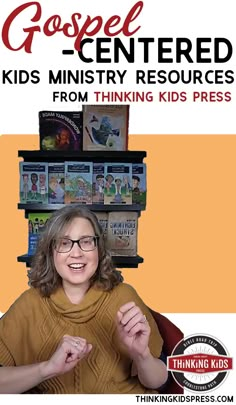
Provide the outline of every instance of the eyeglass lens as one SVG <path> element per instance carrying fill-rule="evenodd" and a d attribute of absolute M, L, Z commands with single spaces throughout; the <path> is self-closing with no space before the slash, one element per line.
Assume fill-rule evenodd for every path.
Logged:
<path fill-rule="evenodd" d="M 60 253 L 65 253 L 70 251 L 73 247 L 74 243 L 77 243 L 81 249 L 81 250 L 86 251 L 90 251 L 95 249 L 97 245 L 97 237 L 95 236 L 90 236 L 86 237 L 83 237 L 78 240 L 72 240 L 68 238 L 61 238 L 56 241 L 56 247 L 55 245 L 56 250 Z"/>

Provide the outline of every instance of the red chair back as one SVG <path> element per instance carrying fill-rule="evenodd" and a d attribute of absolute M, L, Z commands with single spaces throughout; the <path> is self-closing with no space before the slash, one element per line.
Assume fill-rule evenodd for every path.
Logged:
<path fill-rule="evenodd" d="M 174 348 L 179 341 L 182 340 L 184 336 L 182 331 L 168 319 L 168 318 L 161 314 L 156 312 L 149 308 L 156 322 L 161 335 L 163 339 L 163 349 L 164 355 L 169 356 L 171 355 Z M 183 394 L 184 390 L 177 384 L 173 377 L 171 372 L 168 379 L 168 382 L 161 393 L 172 394 Z"/>

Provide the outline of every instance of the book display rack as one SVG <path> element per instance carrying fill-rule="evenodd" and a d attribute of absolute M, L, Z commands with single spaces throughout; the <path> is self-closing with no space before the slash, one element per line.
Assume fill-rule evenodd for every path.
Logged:
<path fill-rule="evenodd" d="M 142 164 L 146 155 L 146 151 L 105 151 L 71 151 L 39 150 L 27 151 L 29 150 L 19 150 L 17 156 L 23 158 L 23 163 L 28 163 L 33 165 L 39 163 L 48 165 L 67 162 L 67 166 L 71 163 L 75 166 L 77 161 L 79 164 L 89 162 L 94 164 L 100 163 L 106 165 L 108 161 L 112 169 L 118 165 L 122 165 L 132 171 L 132 165 Z M 113 188 L 115 189 L 113 202 L 108 204 L 93 200 L 92 203 L 86 204 L 87 208 L 96 213 L 102 212 L 107 214 L 109 219 L 109 213 L 114 212 L 121 212 L 123 217 L 125 213 L 136 212 L 138 218 L 142 211 L 146 209 L 146 199 L 140 202 L 135 198 L 131 203 L 123 198 L 122 190 L 126 193 L 132 193 L 132 185 L 129 190 L 127 183 L 123 183 L 123 189 L 119 184 L 115 184 L 115 180 L 119 178 L 114 176 Z M 30 214 L 37 213 L 49 213 L 63 207 L 65 203 L 54 203 L 49 199 L 50 183 L 48 179 L 47 188 L 40 201 L 40 197 L 34 201 L 31 195 L 32 192 L 27 185 L 27 189 L 31 197 L 28 201 L 24 195 L 18 204 L 18 209 L 25 209 L 25 216 L 28 220 Z M 136 253 L 132 255 L 112 254 L 113 261 L 116 267 L 123 268 L 137 268 L 139 264 L 143 262 L 143 258 Z M 23 262 L 30 268 L 32 257 L 31 250 L 27 253 L 17 257 L 18 262 Z M 120 237 L 121 247 L 125 242 L 125 238 Z M 132 172 L 129 172 L 130 181 L 132 181 Z M 122 179 L 129 178 L 122 173 Z M 46 191 L 48 194 L 48 200 L 45 199 Z M 36 192 L 39 193 L 40 183 Z M 66 189 L 66 179 L 65 181 L 65 191 Z"/>

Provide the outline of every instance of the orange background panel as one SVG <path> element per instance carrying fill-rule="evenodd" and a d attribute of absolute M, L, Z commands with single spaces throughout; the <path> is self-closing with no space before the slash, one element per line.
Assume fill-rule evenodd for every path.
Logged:
<path fill-rule="evenodd" d="M 138 243 L 138 254 L 144 257 L 144 262 L 136 269 L 123 269 L 124 280 L 133 285 L 143 299 L 150 307 L 164 313 L 185 312 L 236 312 L 235 290 L 236 246 L 236 136 L 223 135 L 129 135 L 129 149 L 147 151 L 147 181 L 148 185 L 147 208 L 141 215 L 139 220 Z M 16 209 L 19 198 L 19 173 L 17 153 L 19 149 L 39 149 L 38 135 L 6 135 L 0 137 L 1 193 L 1 230 L 0 311 L 5 312 L 14 300 L 27 288 L 27 277 L 25 264 L 17 262 L 16 257 L 27 252 L 27 221 L 24 217 L 24 211 Z"/>

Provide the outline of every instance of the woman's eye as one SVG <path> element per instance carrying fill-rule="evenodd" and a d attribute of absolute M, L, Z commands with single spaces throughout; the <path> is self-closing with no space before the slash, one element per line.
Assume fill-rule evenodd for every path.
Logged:
<path fill-rule="evenodd" d="M 87 245 L 89 245 L 93 243 L 93 238 L 85 238 L 81 240 L 82 244 Z"/>
<path fill-rule="evenodd" d="M 70 243 L 70 241 L 66 240 L 64 240 L 60 243 L 64 246 L 68 246 Z"/>

